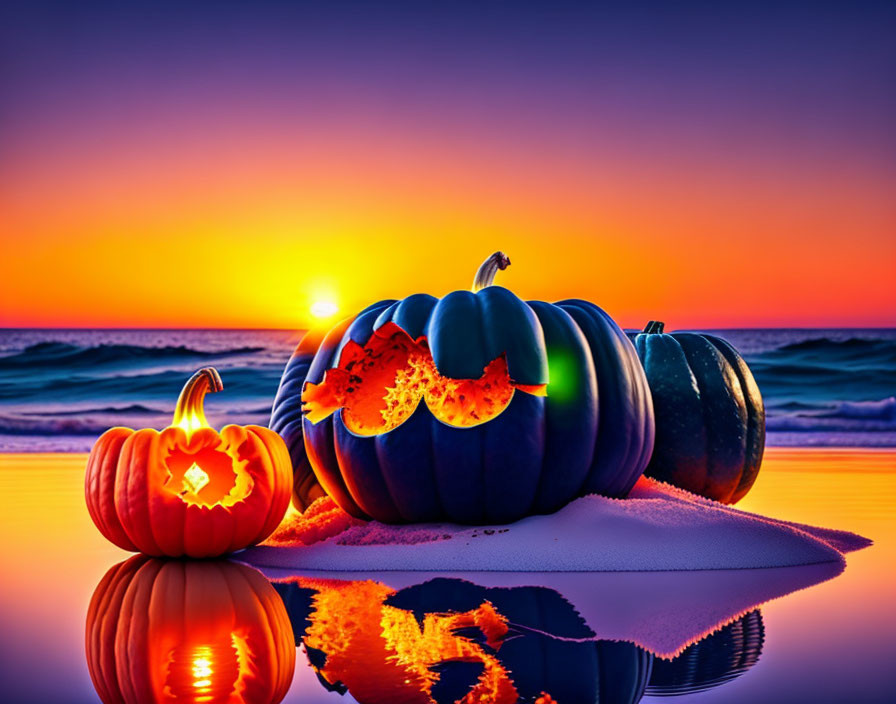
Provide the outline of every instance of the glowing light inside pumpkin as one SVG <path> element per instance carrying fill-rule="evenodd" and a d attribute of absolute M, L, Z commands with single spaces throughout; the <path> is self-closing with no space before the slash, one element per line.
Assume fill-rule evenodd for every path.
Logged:
<path fill-rule="evenodd" d="M 234 448 L 228 446 L 216 435 L 205 436 L 205 446 L 189 452 L 175 445 L 171 448 L 164 461 L 169 474 L 164 486 L 181 500 L 190 505 L 231 507 L 244 500 L 253 492 L 254 480 L 245 468 L 248 460 L 239 457 Z"/>
<path fill-rule="evenodd" d="M 388 432 L 407 420 L 414 412 L 422 398 L 436 419 L 451 426 L 470 427 L 492 420 L 508 406 L 516 390 L 537 395 L 545 395 L 545 385 L 522 385 L 510 380 L 505 356 L 490 361 L 479 379 L 453 379 L 443 376 L 437 369 L 425 339 L 413 340 L 395 324 L 387 323 L 375 333 L 364 347 L 350 340 L 342 350 L 338 366 L 327 371 L 321 384 L 308 383 L 302 394 L 303 408 L 308 419 L 315 423 L 343 408 L 342 420 L 352 432 L 361 435 L 371 435 Z"/>
<path fill-rule="evenodd" d="M 310 311 L 313 316 L 317 318 L 328 318 L 334 315 L 338 312 L 338 306 L 333 300 L 318 300 L 313 302 L 310 308 Z"/>
<path fill-rule="evenodd" d="M 183 482 L 185 488 L 195 494 L 198 494 L 201 489 L 207 485 L 210 481 L 209 475 L 194 462 L 184 473 Z"/>

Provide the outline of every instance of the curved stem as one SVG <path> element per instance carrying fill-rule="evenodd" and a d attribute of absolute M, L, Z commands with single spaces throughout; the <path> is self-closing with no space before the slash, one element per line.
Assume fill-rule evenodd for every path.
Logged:
<path fill-rule="evenodd" d="M 219 374 L 214 367 L 206 367 L 197 371 L 184 385 L 177 402 L 172 425 L 184 428 L 188 435 L 194 430 L 200 427 L 208 427 L 204 412 L 204 398 L 207 392 L 218 392 L 224 388 Z"/>
<path fill-rule="evenodd" d="M 502 251 L 497 251 L 485 260 L 477 271 L 472 288 L 474 293 L 493 284 L 495 276 L 499 270 L 504 270 L 511 264 L 510 259 Z"/>
<path fill-rule="evenodd" d="M 664 323 L 660 321 L 649 321 L 645 327 L 643 331 L 644 334 L 659 334 L 663 333 L 664 329 Z"/>

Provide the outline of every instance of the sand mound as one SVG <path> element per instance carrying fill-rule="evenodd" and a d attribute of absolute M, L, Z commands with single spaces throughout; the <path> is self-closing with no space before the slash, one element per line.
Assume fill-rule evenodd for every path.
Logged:
<path fill-rule="evenodd" d="M 855 534 L 785 522 L 744 512 L 643 477 L 626 500 L 617 500 L 593 495 L 578 499 L 551 516 L 533 516 L 505 526 L 474 527 L 445 524 L 398 526 L 334 519 L 335 506 L 318 506 L 313 514 L 325 516 L 329 530 L 321 530 L 305 517 L 305 526 L 284 526 L 271 544 L 245 551 L 240 558 L 257 565 L 308 570 L 353 571 L 484 571 L 573 572 L 707 570 L 784 567 L 831 562 L 843 564 L 843 553 L 869 545 L 870 541 Z"/>

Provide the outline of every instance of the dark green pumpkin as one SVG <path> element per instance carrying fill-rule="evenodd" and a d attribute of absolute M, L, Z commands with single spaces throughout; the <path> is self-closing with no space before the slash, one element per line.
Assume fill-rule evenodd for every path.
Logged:
<path fill-rule="evenodd" d="M 688 332 L 663 333 L 663 323 L 651 321 L 642 333 L 633 335 L 636 349 L 645 371 L 653 398 L 656 432 L 654 451 L 644 474 L 723 503 L 735 503 L 749 491 L 759 471 L 765 444 L 765 411 L 760 391 L 745 361 L 730 343 L 713 335 Z"/>

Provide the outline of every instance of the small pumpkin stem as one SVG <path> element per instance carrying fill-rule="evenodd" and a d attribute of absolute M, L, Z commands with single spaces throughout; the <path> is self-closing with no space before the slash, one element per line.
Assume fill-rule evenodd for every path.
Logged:
<path fill-rule="evenodd" d="M 207 392 L 217 392 L 223 390 L 223 384 L 219 374 L 214 367 L 206 367 L 197 371 L 184 385 L 177 402 L 172 425 L 184 428 L 188 435 L 194 430 L 200 427 L 206 427 L 207 423 L 204 412 L 204 398 Z"/>
<path fill-rule="evenodd" d="M 649 321 L 645 327 L 643 331 L 644 334 L 659 334 L 663 333 L 664 329 L 664 323 L 660 321 Z"/>
<path fill-rule="evenodd" d="M 495 277 L 498 271 L 506 269 L 511 263 L 507 255 L 500 251 L 497 251 L 485 260 L 476 273 L 472 289 L 474 293 L 486 287 L 493 285 Z"/>

